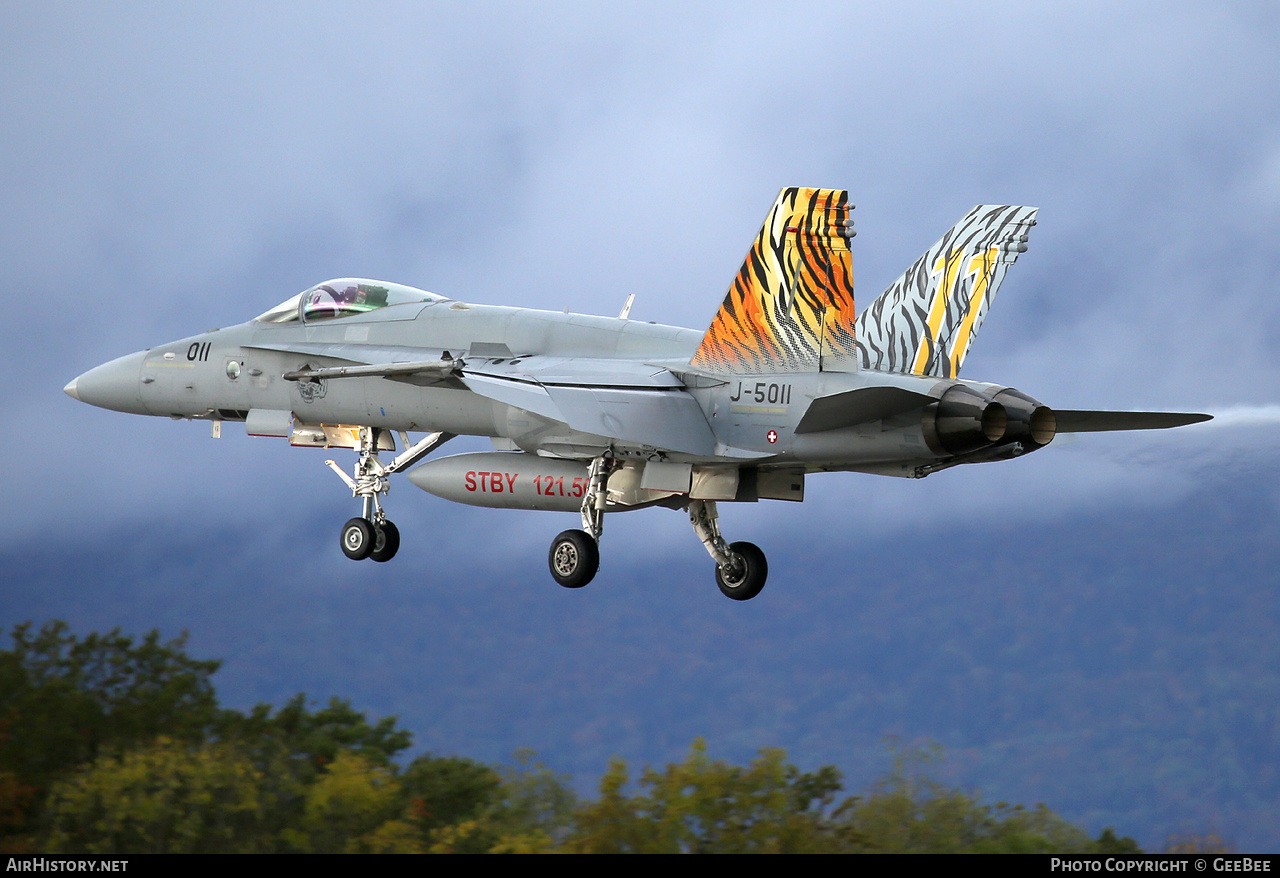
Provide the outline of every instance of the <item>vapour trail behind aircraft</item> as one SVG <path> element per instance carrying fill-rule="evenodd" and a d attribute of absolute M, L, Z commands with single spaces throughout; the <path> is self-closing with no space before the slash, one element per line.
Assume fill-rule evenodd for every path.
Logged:
<path fill-rule="evenodd" d="M 789 187 L 780 193 L 706 332 L 629 320 L 630 298 L 617 318 L 469 304 L 398 284 L 359 279 L 334 279 L 305 291 L 249 322 L 140 351 L 91 369 L 66 385 L 67 394 L 98 407 L 139 414 L 210 421 L 217 437 L 224 421 L 244 421 L 248 435 L 288 438 L 292 445 L 352 448 L 358 453 L 353 475 L 326 460 L 363 506 L 341 529 L 341 550 L 353 560 L 389 561 L 398 550 L 401 536 L 380 502 L 396 472 L 438 497 L 478 506 L 581 512 L 582 528 L 563 531 L 551 543 L 549 564 L 554 580 L 571 589 L 588 584 L 597 572 L 605 514 L 652 506 L 683 510 L 714 562 L 718 588 L 735 601 L 755 597 L 767 581 L 766 555 L 750 542 L 729 542 L 720 534 L 719 502 L 803 501 L 806 476 L 820 472 L 857 472 L 917 478 L 960 464 L 1012 459 L 1047 446 L 1058 433 L 1169 428 L 1210 419 L 1208 415 L 1158 412 L 1056 411 L 1012 388 L 957 377 L 1007 270 L 1025 250 L 1036 208 L 981 205 L 972 209 L 861 314 L 855 316 L 850 241 L 854 234 L 846 191 Z M 490 437 L 496 450 L 424 459 L 459 434 Z"/>

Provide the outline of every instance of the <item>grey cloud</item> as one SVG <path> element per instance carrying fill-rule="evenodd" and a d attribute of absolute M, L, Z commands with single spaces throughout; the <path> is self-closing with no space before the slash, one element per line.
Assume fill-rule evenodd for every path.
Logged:
<path fill-rule="evenodd" d="M 326 275 L 384 276 L 475 301 L 611 313 L 634 291 L 638 318 L 705 327 L 777 188 L 791 184 L 847 185 L 858 205 L 854 271 L 864 305 L 974 202 L 1003 200 L 1039 204 L 1042 222 L 985 326 L 965 374 L 1014 385 L 1061 407 L 1179 407 L 1270 402 L 1279 322 L 1269 286 L 1276 264 L 1277 77 L 1267 77 L 1276 27 L 1239 11 L 1162 6 L 1121 18 L 1104 5 L 993 9 L 816 6 L 786 12 L 748 3 L 733 15 L 650 6 L 552 11 L 496 3 L 469 14 L 414 4 L 363 8 L 335 6 L 71 7 L 63 16 L 28 8 L 7 11 L 0 122 L 23 135 L 0 144 L 0 192 L 20 209 L 0 218 L 0 253 L 17 287 L 6 341 L 26 394 L 6 406 L 12 421 L 44 425 L 44 445 L 67 479 L 37 508 L 31 524 L 105 502 L 127 518 L 180 508 L 195 482 L 174 474 L 195 466 L 220 470 L 267 504 L 296 492 L 331 499 L 325 476 L 300 463 L 288 483 L 272 486 L 272 472 L 299 452 L 238 439 L 208 445 L 200 428 L 88 413 L 59 393 L 80 370 L 129 350 L 247 318 Z M 840 486 L 787 514 L 799 521 L 843 513 L 849 492 L 888 505 L 914 503 L 916 485 L 835 476 Z M 1062 498 L 1091 483 L 1055 449 L 1043 453 L 1044 487 Z M 216 501 L 187 514 L 222 515 L 235 504 Z M 947 480 L 969 486 L 993 478 L 981 473 Z M 11 509 L 24 491 L 4 488 Z"/>

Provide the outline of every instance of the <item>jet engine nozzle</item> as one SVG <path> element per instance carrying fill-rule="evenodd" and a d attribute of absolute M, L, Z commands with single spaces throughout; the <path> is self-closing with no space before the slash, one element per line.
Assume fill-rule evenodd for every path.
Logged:
<path fill-rule="evenodd" d="M 1001 441 L 1005 436 L 1009 420 L 1004 405 L 960 385 L 955 385 L 946 390 L 940 398 L 926 410 L 925 431 L 927 443 L 937 451 L 953 454 L 964 454 Z"/>
<path fill-rule="evenodd" d="M 1052 409 L 1029 396 L 1011 388 L 1006 388 L 995 394 L 993 399 L 1005 407 L 1008 422 L 1004 440 L 1024 443 L 1028 450 L 1036 450 L 1049 444 L 1057 433 L 1057 419 Z"/>

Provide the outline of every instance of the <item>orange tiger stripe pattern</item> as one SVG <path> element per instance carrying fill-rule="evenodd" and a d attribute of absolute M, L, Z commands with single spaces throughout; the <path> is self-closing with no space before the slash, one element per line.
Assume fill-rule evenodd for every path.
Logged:
<path fill-rule="evenodd" d="M 705 371 L 755 374 L 794 371 L 817 371 L 825 361 L 851 360 L 856 356 L 853 278 L 849 239 L 854 235 L 846 190 L 789 188 L 782 189 L 690 364 Z"/>

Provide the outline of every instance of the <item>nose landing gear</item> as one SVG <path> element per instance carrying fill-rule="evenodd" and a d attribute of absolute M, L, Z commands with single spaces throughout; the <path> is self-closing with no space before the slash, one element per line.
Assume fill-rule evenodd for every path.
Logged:
<path fill-rule="evenodd" d="M 343 527 L 341 534 L 341 547 L 344 554 L 352 560 L 362 560 L 370 556 L 374 546 L 375 538 L 373 524 L 366 518 L 361 517 L 349 519 Z"/>
<path fill-rule="evenodd" d="M 388 465 L 382 464 L 378 454 L 379 428 L 360 427 L 359 432 L 358 455 L 353 477 L 347 475 L 332 459 L 325 462 L 351 489 L 353 496 L 363 500 L 362 516 L 348 520 L 341 530 L 340 543 L 343 553 L 352 560 L 372 559 L 376 562 L 387 562 L 395 556 L 400 546 L 400 535 L 397 527 L 386 516 L 378 496 L 389 492 L 389 475 L 413 464 L 452 437 L 451 433 L 435 432 L 408 448 Z M 406 446 L 408 438 L 401 434 Z"/>

